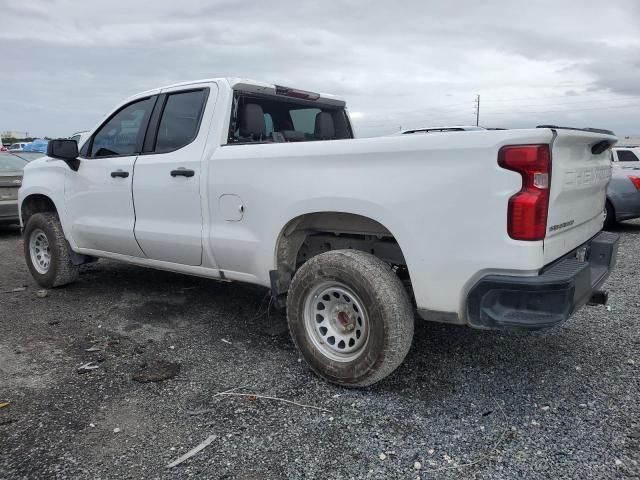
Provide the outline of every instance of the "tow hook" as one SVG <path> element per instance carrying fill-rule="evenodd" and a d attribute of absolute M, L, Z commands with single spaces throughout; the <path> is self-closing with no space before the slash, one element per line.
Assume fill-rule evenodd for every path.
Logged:
<path fill-rule="evenodd" d="M 606 304 L 608 300 L 608 292 L 606 291 L 601 290 L 597 290 L 592 293 L 592 294 L 588 302 L 588 305 L 606 305 Z"/>

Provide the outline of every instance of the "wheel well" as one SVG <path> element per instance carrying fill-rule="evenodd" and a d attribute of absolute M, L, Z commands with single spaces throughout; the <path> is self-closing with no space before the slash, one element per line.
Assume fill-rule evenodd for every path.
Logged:
<path fill-rule="evenodd" d="M 55 205 L 49 197 L 41 194 L 32 194 L 25 198 L 22 203 L 21 210 L 21 217 L 24 226 L 33 214 L 44 212 L 57 212 Z"/>
<path fill-rule="evenodd" d="M 405 259 L 398 242 L 389 230 L 377 221 L 360 215 L 335 212 L 318 212 L 300 216 L 290 221 L 281 231 L 276 248 L 276 270 L 271 272 L 272 293 L 274 296 L 286 294 L 293 275 L 302 263 L 316 255 L 327 251 L 341 249 L 353 249 L 370 253 L 389 263 L 410 290 L 410 282 Z"/>

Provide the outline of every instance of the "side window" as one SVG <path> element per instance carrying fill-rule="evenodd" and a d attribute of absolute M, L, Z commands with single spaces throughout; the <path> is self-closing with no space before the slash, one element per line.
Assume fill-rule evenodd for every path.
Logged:
<path fill-rule="evenodd" d="M 131 104 L 125 107 L 118 112 L 105 124 L 100 128 L 93 138 L 90 156 L 97 157 L 131 155 L 135 153 L 139 137 L 142 132 L 151 109 L 156 99 L 152 97 Z"/>
<path fill-rule="evenodd" d="M 204 107 L 206 95 L 205 89 L 197 91 L 183 92 L 168 95 L 160 122 L 157 137 L 155 152 L 158 153 L 176 150 L 192 142 L 197 135 L 201 117 Z"/>
<path fill-rule="evenodd" d="M 302 108 L 298 109 L 292 109 L 289 111 L 293 124 L 293 130 L 309 135 L 313 135 L 315 130 L 315 123 L 316 115 L 322 111 L 318 108 Z"/>
<path fill-rule="evenodd" d="M 618 161 L 621 162 L 629 162 L 634 161 L 636 162 L 640 160 L 638 158 L 632 151 L 628 150 L 619 150 L 617 151 L 618 155 Z"/>

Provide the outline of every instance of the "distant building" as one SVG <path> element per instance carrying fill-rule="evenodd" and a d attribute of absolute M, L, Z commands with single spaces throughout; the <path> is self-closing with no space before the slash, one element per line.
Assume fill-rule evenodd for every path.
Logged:
<path fill-rule="evenodd" d="M 620 135 L 618 138 L 618 142 L 617 146 L 640 146 L 640 135 Z"/>
<path fill-rule="evenodd" d="M 27 132 L 9 131 L 5 131 L 1 133 L 0 132 L 0 137 L 4 138 L 8 138 L 23 139 L 29 138 L 29 133 Z"/>

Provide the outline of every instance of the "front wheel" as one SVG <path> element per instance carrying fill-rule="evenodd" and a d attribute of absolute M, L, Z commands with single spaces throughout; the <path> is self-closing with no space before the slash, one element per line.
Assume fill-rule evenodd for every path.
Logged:
<path fill-rule="evenodd" d="M 57 213 L 45 212 L 32 215 L 27 222 L 24 231 L 24 250 L 26 262 L 32 276 L 39 285 L 45 288 L 52 288 L 73 282 L 78 276 L 79 267 L 72 262 L 72 254 L 65 239 L 63 231 Z"/>
<path fill-rule="evenodd" d="M 347 386 L 360 387 L 374 384 L 392 373 L 403 361 L 411 346 L 414 328 L 413 309 L 407 293 L 398 277 L 385 262 L 370 254 L 353 250 L 335 250 L 318 255 L 307 261 L 296 273 L 290 286 L 287 302 L 287 314 L 290 333 L 302 355 L 313 371 L 328 381 Z"/>

